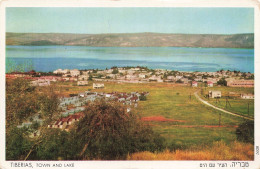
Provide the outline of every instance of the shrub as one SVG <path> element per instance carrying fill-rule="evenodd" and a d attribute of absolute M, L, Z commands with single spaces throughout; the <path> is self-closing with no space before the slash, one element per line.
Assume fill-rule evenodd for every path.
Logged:
<path fill-rule="evenodd" d="M 77 152 L 79 149 L 79 144 L 77 144 L 77 140 L 73 138 L 75 137 L 74 133 L 70 133 L 63 130 L 57 129 L 47 129 L 47 133 L 49 133 L 45 135 L 41 141 L 35 152 L 30 158 L 30 159 L 41 160 L 73 160 L 77 159 Z"/>
<path fill-rule="evenodd" d="M 226 82 L 225 78 L 221 78 L 217 83 L 219 85 L 223 86 L 227 86 L 227 80 Z"/>
<path fill-rule="evenodd" d="M 182 83 L 184 82 L 180 79 L 175 82 L 177 83 Z"/>
<path fill-rule="evenodd" d="M 102 100 L 90 104 L 85 112 L 86 116 L 81 120 L 79 122 L 75 128 L 75 132 L 77 136 L 77 140 L 80 140 L 81 150 L 80 148 L 79 155 L 80 159 L 103 159 L 108 160 L 125 159 L 127 154 L 140 151 L 160 151 L 164 149 L 164 142 L 163 138 L 153 132 L 148 126 L 144 126 L 139 120 L 139 119 L 134 113 L 126 111 L 126 107 L 116 102 L 106 102 Z"/>
<path fill-rule="evenodd" d="M 31 87 L 29 81 L 22 79 L 18 78 L 13 80 L 7 81 L 6 88 L 6 159 L 17 160 L 26 160 L 30 155 L 34 153 L 37 146 L 37 142 L 41 142 L 45 128 L 40 126 L 37 122 L 33 120 L 33 116 L 37 115 L 39 111 L 43 120 L 44 118 L 43 124 L 49 124 L 53 119 L 53 117 L 57 115 L 58 111 L 58 107 L 59 101 L 56 94 L 54 92 L 54 87 L 50 86 L 42 90 L 45 92 L 38 93 L 35 88 Z M 29 120 L 32 122 L 32 126 L 21 128 L 17 128 L 18 125 Z M 31 136 L 39 129 L 40 136 L 32 139 Z"/>
<path fill-rule="evenodd" d="M 144 95 L 140 95 L 142 96 L 139 96 L 140 101 L 146 101 L 147 99 L 148 98 Z"/>
<path fill-rule="evenodd" d="M 9 133 L 6 134 L 6 160 L 23 160 L 26 154 L 27 153 L 28 153 L 32 145 L 32 142 L 26 137 L 24 135 L 27 131 L 27 129 L 26 128 L 22 128 L 20 129 L 15 127 L 11 129 Z"/>
<path fill-rule="evenodd" d="M 237 140 L 244 142 L 246 142 L 254 144 L 254 121 L 247 121 L 239 125 L 237 129 L 236 128 L 236 132 Z"/>
<path fill-rule="evenodd" d="M 116 68 L 114 68 L 112 72 L 112 74 L 116 74 L 119 73 L 118 69 Z"/>

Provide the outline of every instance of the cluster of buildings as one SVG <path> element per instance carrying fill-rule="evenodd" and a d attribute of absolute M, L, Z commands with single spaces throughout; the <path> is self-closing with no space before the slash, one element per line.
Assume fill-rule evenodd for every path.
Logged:
<path fill-rule="evenodd" d="M 77 96 L 68 97 L 64 97 L 60 98 L 60 101 L 59 108 L 63 117 L 59 119 L 52 124 L 47 126 L 50 128 L 58 128 L 68 130 L 73 123 L 80 120 L 80 118 L 84 117 L 83 111 L 87 108 L 86 105 L 87 102 L 92 102 L 96 100 L 97 99 L 102 99 L 116 101 L 121 103 L 125 105 L 127 105 L 127 112 L 131 111 L 132 106 L 133 107 L 137 107 L 141 95 L 146 96 L 150 93 L 146 92 L 139 93 L 139 92 L 124 93 L 118 92 L 106 93 L 102 93 L 86 91 L 86 92 L 79 93 Z"/>
<path fill-rule="evenodd" d="M 241 93 L 241 94 L 233 92 L 229 92 L 228 95 L 228 96 L 233 97 L 240 97 L 242 99 L 254 99 L 254 94 L 250 93 Z M 209 91 L 208 93 L 208 97 L 211 98 L 221 98 L 222 96 L 222 92 L 217 90 L 213 91 Z"/>
<path fill-rule="evenodd" d="M 234 99 L 234 97 L 244 99 L 254 99 L 254 94 L 250 93 L 244 93 L 238 94 L 240 93 L 229 92 L 228 95 L 229 97 L 233 97 Z M 222 92 L 217 90 L 213 91 L 209 91 L 208 93 L 208 97 L 211 98 L 221 98 L 222 96 Z"/>
<path fill-rule="evenodd" d="M 180 83 L 186 85 L 190 85 L 193 87 L 198 87 L 199 82 L 205 83 L 208 87 L 212 87 L 217 84 L 219 80 L 224 78 L 227 82 L 227 86 L 234 87 L 254 87 L 254 73 L 245 73 L 234 71 L 225 71 L 223 70 L 215 72 L 182 72 L 169 70 L 157 69 L 154 70 L 143 67 L 113 67 L 113 68 L 102 70 L 81 70 L 75 69 L 71 70 L 67 69 L 58 69 L 53 71 L 52 75 L 48 76 L 41 76 L 39 73 L 32 71 L 24 73 L 19 72 L 15 72 L 6 74 L 6 78 L 14 78 L 21 77 L 32 80 L 32 86 L 46 86 L 50 85 L 50 82 L 62 81 L 66 81 L 77 82 L 77 85 L 80 86 L 88 85 L 90 80 L 94 81 L 95 83 L 108 81 L 112 82 L 123 83 L 147 83 L 151 82 Z M 102 88 L 102 86 L 95 85 L 93 88 Z"/>
<path fill-rule="evenodd" d="M 134 92 L 128 93 L 122 92 L 102 93 L 86 91 L 70 97 L 64 97 L 60 98 L 59 110 L 61 113 L 61 118 L 60 118 L 51 124 L 48 125 L 48 128 L 57 128 L 68 131 L 73 124 L 77 121 L 84 117 L 83 111 L 88 108 L 87 107 L 87 102 L 92 102 L 98 99 L 104 99 L 108 101 L 115 101 L 121 103 L 126 106 L 127 110 L 127 112 L 130 112 L 132 107 L 133 108 L 138 106 L 138 101 L 140 101 L 140 96 L 146 96 L 150 93 L 146 92 Z M 40 125 L 44 124 L 43 123 L 43 119 L 40 117 L 39 113 L 30 118 L 30 120 L 22 123 L 23 124 L 16 126 L 19 128 L 26 127 L 30 127 L 33 123 L 37 122 Z M 33 137 L 40 134 L 36 132 L 30 137 Z"/>
<path fill-rule="evenodd" d="M 243 80 L 232 79 L 228 79 L 227 82 L 227 86 L 234 87 L 254 87 L 254 80 L 245 80 L 241 79 Z"/>
<path fill-rule="evenodd" d="M 72 70 L 64 69 L 66 70 L 59 69 L 52 72 L 55 74 L 60 74 L 66 77 L 78 77 L 78 85 L 82 84 L 81 80 L 86 80 L 90 79 L 97 82 L 104 81 L 111 81 L 121 83 L 140 83 L 157 82 L 176 83 L 180 83 L 193 86 L 193 87 L 197 87 L 199 82 L 205 83 L 208 87 L 212 87 L 217 84 L 218 81 L 223 78 L 227 81 L 227 86 L 234 87 L 254 87 L 254 74 L 250 73 L 244 73 L 236 71 L 225 71 L 223 70 L 215 72 L 182 72 L 169 70 L 157 69 L 154 70 L 142 67 L 122 67 L 118 68 L 113 66 L 113 68 L 104 70 L 78 70 L 76 69 Z"/>
<path fill-rule="evenodd" d="M 54 124 L 48 125 L 48 128 L 58 128 L 64 130 L 69 131 L 70 128 L 73 124 L 74 123 L 84 117 L 84 113 L 83 112 L 80 112 L 73 114 L 66 117 L 61 118 L 53 123 Z"/>
<path fill-rule="evenodd" d="M 114 67 L 114 68 L 103 70 L 79 70 L 75 69 L 71 70 L 67 69 L 62 70 L 62 69 L 55 70 L 51 75 L 43 76 L 35 71 L 25 72 L 26 73 L 19 72 L 7 73 L 5 78 L 9 79 L 22 78 L 30 80 L 31 86 L 49 86 L 51 83 L 59 81 L 70 81 L 77 82 L 78 86 L 89 85 L 88 80 L 93 80 L 93 89 L 105 88 L 103 81 L 108 81 L 122 83 L 151 83 L 155 82 L 160 83 L 180 83 L 186 85 L 190 85 L 193 87 L 197 87 L 201 84 L 205 84 L 209 87 L 214 87 L 220 79 L 225 79 L 227 83 L 227 86 L 234 87 L 254 87 L 254 74 L 250 73 L 244 73 L 233 71 L 234 72 L 228 71 L 206 72 L 183 72 L 158 69 L 153 70 L 151 69 L 140 67 L 132 67 L 120 68 Z M 59 109 L 61 113 L 61 118 L 56 121 L 52 124 L 48 125 L 49 128 L 58 128 L 66 130 L 69 130 L 71 125 L 75 122 L 80 120 L 80 118 L 84 117 L 83 111 L 87 108 L 86 105 L 87 102 L 92 102 L 98 99 L 113 100 L 126 105 L 128 113 L 133 107 L 137 107 L 140 96 L 145 96 L 150 93 L 144 92 L 141 93 L 137 92 L 126 93 L 116 92 L 108 93 L 87 91 L 67 97 L 60 98 Z M 254 94 L 229 92 L 230 96 L 234 95 L 243 99 L 254 99 Z M 42 119 L 37 116 L 34 116 L 31 121 L 23 123 L 17 127 L 24 127 L 32 125 L 34 121 L 42 123 Z M 219 98 L 223 97 L 221 91 L 215 90 L 211 90 L 208 94 L 209 98 Z"/>

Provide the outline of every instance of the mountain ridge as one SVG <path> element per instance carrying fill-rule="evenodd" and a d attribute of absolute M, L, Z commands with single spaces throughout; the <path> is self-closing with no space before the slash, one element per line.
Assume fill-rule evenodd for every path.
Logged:
<path fill-rule="evenodd" d="M 217 47 L 226 48 L 254 48 L 254 34 L 252 33 L 222 35 L 224 34 L 182 34 L 160 33 L 147 32 L 139 33 L 117 33 L 95 34 L 86 34 L 64 33 L 18 33 L 6 32 L 6 45 L 14 45 L 37 46 L 55 45 L 74 46 L 80 46 L 113 47 L 206 47 L 219 48 Z"/>

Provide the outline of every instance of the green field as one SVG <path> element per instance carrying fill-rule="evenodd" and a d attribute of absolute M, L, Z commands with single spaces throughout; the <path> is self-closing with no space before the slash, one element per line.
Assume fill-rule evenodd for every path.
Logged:
<path fill-rule="evenodd" d="M 242 118 L 219 112 L 219 111 L 205 105 L 196 99 L 193 93 L 196 91 L 200 91 L 200 88 L 194 88 L 187 86 L 182 86 L 174 84 L 160 83 L 129 84 L 125 83 L 120 84 L 118 83 L 111 83 L 107 82 L 104 89 L 92 89 L 92 83 L 87 86 L 74 86 L 68 83 L 57 83 L 56 86 L 62 86 L 62 93 L 64 94 L 84 92 L 88 90 L 100 92 L 111 92 L 115 91 L 120 92 L 131 92 L 136 91 L 141 92 L 146 91 L 150 92 L 146 101 L 139 101 L 138 106 L 135 111 L 142 117 L 161 116 L 173 120 L 183 120 L 180 122 L 164 121 L 157 121 L 143 122 L 149 124 L 154 130 L 162 135 L 166 139 L 168 147 L 179 147 L 186 148 L 199 145 L 210 145 L 214 141 L 224 140 L 228 144 L 236 139 L 235 131 L 237 126 L 245 120 Z M 232 103 L 232 111 L 237 111 L 244 114 L 245 108 L 242 100 L 234 100 L 239 101 L 238 104 Z M 213 90 L 222 90 L 226 92 L 231 90 L 234 91 L 240 90 L 242 92 L 246 92 L 253 91 L 253 89 L 233 88 L 223 87 Z M 253 103 L 250 109 L 250 115 L 253 116 Z M 218 127 L 219 123 L 220 123 L 222 127 Z"/>

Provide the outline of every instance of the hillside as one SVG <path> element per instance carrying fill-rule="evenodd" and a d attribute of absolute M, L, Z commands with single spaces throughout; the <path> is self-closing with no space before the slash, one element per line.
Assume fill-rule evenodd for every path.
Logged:
<path fill-rule="evenodd" d="M 197 34 L 173 34 L 151 33 L 138 33 L 116 34 L 75 34 L 53 33 L 6 33 L 6 45 L 25 45 L 32 46 L 55 45 L 78 46 L 86 46 L 109 47 L 162 47 L 213 47 L 236 48 L 254 48 L 254 34 L 235 34 L 231 35 Z"/>

